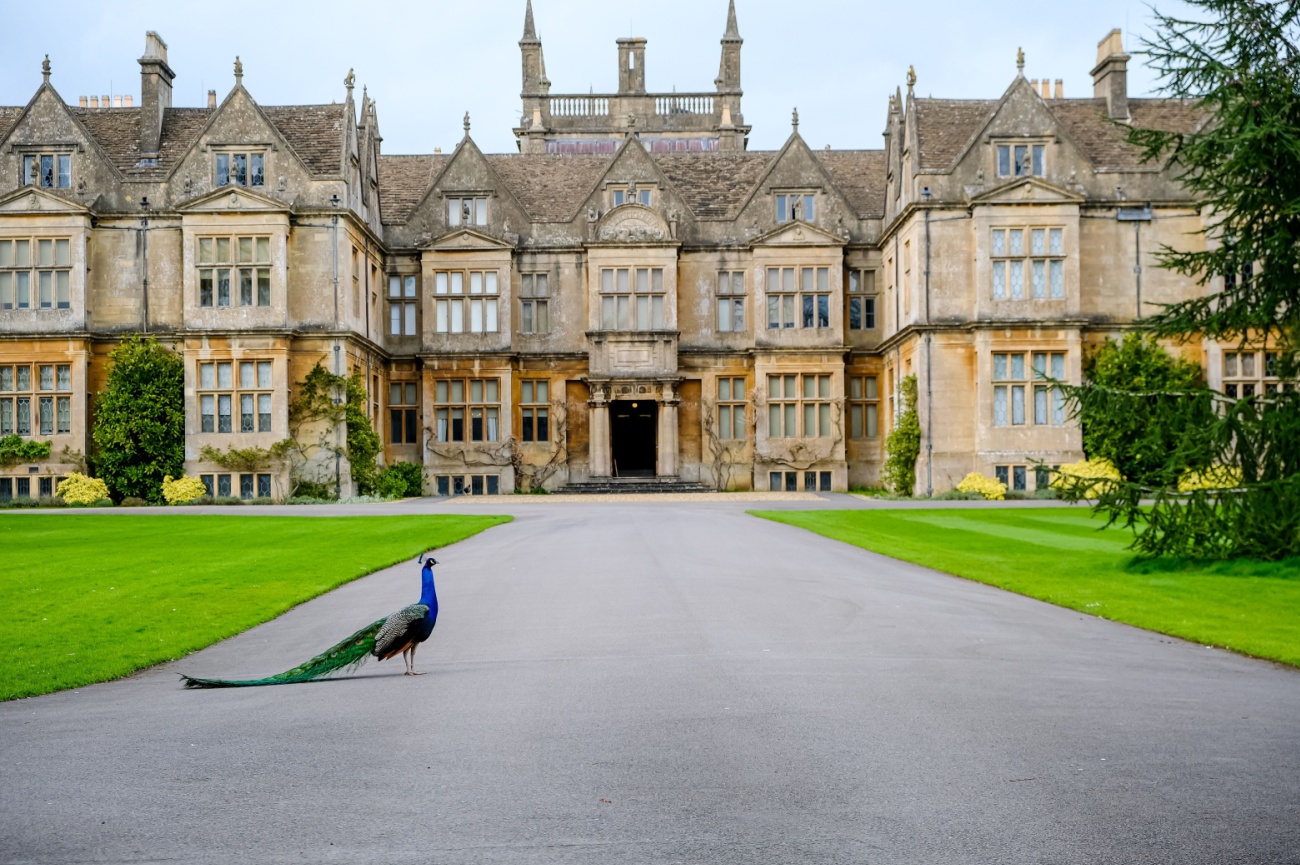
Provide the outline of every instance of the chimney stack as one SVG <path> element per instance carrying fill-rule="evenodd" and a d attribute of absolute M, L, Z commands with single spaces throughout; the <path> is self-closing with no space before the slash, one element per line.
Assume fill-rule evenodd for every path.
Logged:
<path fill-rule="evenodd" d="M 1050 89 L 1050 79 L 1043 79 L 1041 82 L 1041 95 L 1044 100 L 1047 100 L 1051 98 Z"/>
<path fill-rule="evenodd" d="M 1063 90 L 1063 79 L 1055 79 L 1055 85 L 1054 98 L 1058 100 L 1064 99 Z"/>
<path fill-rule="evenodd" d="M 119 108 L 123 107 L 122 99 L 122 95 L 117 95 L 113 97 L 113 108 Z"/>
<path fill-rule="evenodd" d="M 100 107 L 107 109 L 111 107 L 111 96 L 107 95 L 101 96 L 101 103 Z"/>
<path fill-rule="evenodd" d="M 123 107 L 129 108 L 133 107 L 133 95 L 123 95 Z"/>
<path fill-rule="evenodd" d="M 138 132 L 139 149 L 143 157 L 154 157 L 159 151 L 164 111 L 172 106 L 172 83 L 176 75 L 168 65 L 166 44 L 156 31 L 148 31 L 146 35 L 146 46 L 144 55 L 138 61 L 141 67 L 141 109 Z"/>
<path fill-rule="evenodd" d="M 81 96 L 79 99 L 79 107 L 85 108 L 88 107 L 88 98 L 85 96 Z"/>
<path fill-rule="evenodd" d="M 92 96 L 88 98 L 90 108 L 99 108 L 99 96 Z"/>
<path fill-rule="evenodd" d="M 1124 120 L 1129 118 L 1127 87 L 1127 61 L 1131 58 L 1124 52 L 1122 32 L 1118 29 L 1114 29 L 1098 45 L 1098 63 L 1091 73 L 1094 81 L 1094 98 L 1105 98 L 1107 105 L 1107 114 L 1111 119 Z"/>
<path fill-rule="evenodd" d="M 619 58 L 619 95 L 645 95 L 645 52 L 646 40 L 642 38 L 627 37 L 617 39 Z"/>
<path fill-rule="evenodd" d="M 207 94 L 207 106 L 209 109 L 213 109 L 217 106 L 216 91 L 214 90 L 209 90 Z"/>

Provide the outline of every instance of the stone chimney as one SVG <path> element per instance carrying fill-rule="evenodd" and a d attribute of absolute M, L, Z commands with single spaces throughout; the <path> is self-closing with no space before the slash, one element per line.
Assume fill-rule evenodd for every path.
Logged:
<path fill-rule="evenodd" d="M 645 95 L 645 71 L 644 67 L 646 39 L 633 37 L 617 39 L 619 58 L 619 95 Z"/>
<path fill-rule="evenodd" d="M 209 90 L 207 94 L 207 107 L 210 109 L 215 109 L 217 105 L 217 97 L 216 90 Z"/>
<path fill-rule="evenodd" d="M 1063 79 L 1055 79 L 1054 99 L 1059 100 L 1064 99 L 1063 88 Z"/>
<path fill-rule="evenodd" d="M 167 45 L 154 30 L 146 33 L 146 48 L 143 56 L 138 61 L 142 69 L 141 98 L 141 108 L 138 132 L 138 144 L 142 156 L 149 157 L 156 156 L 159 150 L 164 113 L 172 104 L 172 83 L 176 75 L 167 63 Z"/>
<path fill-rule="evenodd" d="M 1122 31 L 1114 29 L 1098 44 L 1098 63 L 1091 73 L 1094 81 L 1094 98 L 1105 98 L 1107 105 L 1107 114 L 1111 119 L 1124 120 L 1129 118 L 1127 87 L 1127 61 L 1131 58 L 1124 52 Z"/>
<path fill-rule="evenodd" d="M 85 108 L 88 107 L 88 98 L 85 96 L 79 96 L 79 107 Z"/>

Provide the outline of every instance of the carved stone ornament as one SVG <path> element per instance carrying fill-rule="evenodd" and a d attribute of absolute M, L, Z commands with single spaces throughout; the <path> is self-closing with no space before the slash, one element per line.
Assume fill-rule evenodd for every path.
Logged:
<path fill-rule="evenodd" d="M 663 241 L 671 236 L 668 227 L 659 215 L 650 209 L 639 205 L 630 205 L 612 211 L 606 222 L 599 228 L 598 237 L 601 241 L 624 243 Z"/>

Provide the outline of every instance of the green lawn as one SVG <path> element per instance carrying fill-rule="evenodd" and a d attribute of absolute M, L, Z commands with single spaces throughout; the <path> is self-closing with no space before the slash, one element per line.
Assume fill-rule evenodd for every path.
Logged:
<path fill-rule="evenodd" d="M 0 607 L 6 620 L 0 658 L 0 701 L 109 680 L 164 661 L 176 659 L 277 616 L 296 605 L 361 576 L 416 556 L 421 551 L 451 544 L 510 519 L 496 516 L 307 517 L 175 515 L 0 514 Z M 418 571 L 411 567 L 412 601 L 418 593 Z M 358 627 L 368 623 L 373 612 L 359 614 Z"/>
<path fill-rule="evenodd" d="M 1300 666 L 1300 559 L 1271 563 L 1245 561 L 1201 564 L 1167 560 L 1139 561 L 1126 549 L 1132 534 L 1120 529 L 1097 530 L 1104 523 L 1082 508 L 875 510 L 750 512 L 761 517 L 799 527 L 879 553 L 926 566 L 1087 613 L 1198 642 Z"/>

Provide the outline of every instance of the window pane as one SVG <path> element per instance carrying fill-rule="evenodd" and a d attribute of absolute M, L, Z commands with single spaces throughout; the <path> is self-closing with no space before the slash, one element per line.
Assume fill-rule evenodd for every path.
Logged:
<path fill-rule="evenodd" d="M 780 194 L 776 196 L 776 222 L 781 223 L 786 222 L 788 218 L 787 203 L 787 196 Z"/>
<path fill-rule="evenodd" d="M 1064 425 L 1066 421 L 1066 416 L 1065 397 L 1063 391 L 1058 388 L 1053 388 L 1051 393 L 1052 401 L 1052 423 L 1058 425 Z"/>
<path fill-rule="evenodd" d="M 1043 177 L 1045 173 L 1045 168 L 1044 159 L 1045 149 L 1043 145 L 1034 145 L 1032 150 L 1033 168 L 1033 175 Z"/>
<path fill-rule="evenodd" d="M 1019 229 L 1008 230 L 1009 240 L 1009 254 L 1013 256 L 1019 256 L 1024 254 L 1023 237 L 1023 230 Z"/>
<path fill-rule="evenodd" d="M 1003 386 L 994 387 L 994 424 L 999 427 L 1008 425 L 1007 387 Z"/>
<path fill-rule="evenodd" d="M 617 327 L 621 330 L 627 330 L 631 328 L 630 315 L 631 317 L 630 300 L 629 296 L 619 296 L 616 298 L 617 306 Z"/>
<path fill-rule="evenodd" d="M 1010 268 L 1010 295 L 1011 299 L 1022 299 L 1024 295 L 1024 289 L 1023 268 L 1024 262 L 1020 260 L 1013 260 L 1009 262 Z"/>
<path fill-rule="evenodd" d="M 1014 386 L 1011 388 L 1012 396 L 1012 425 L 1023 425 L 1025 422 L 1025 390 L 1023 386 Z"/>
<path fill-rule="evenodd" d="M 253 432 L 255 427 L 254 410 L 254 397 L 250 394 L 242 394 L 240 397 L 240 432 Z"/>
<path fill-rule="evenodd" d="M 1032 291 L 1034 299 L 1045 299 L 1047 295 L 1046 276 L 1046 262 L 1041 260 L 1036 260 L 1032 262 Z"/>
<path fill-rule="evenodd" d="M 810 222 L 815 220 L 815 200 L 813 195 L 804 195 L 804 207 L 803 220 Z"/>
<path fill-rule="evenodd" d="M 878 407 L 873 404 L 866 405 L 867 419 L 867 437 L 874 438 L 878 436 L 878 427 L 877 423 Z"/>
<path fill-rule="evenodd" d="M 1051 229 L 1049 233 L 1050 234 L 1049 243 L 1049 250 L 1052 255 L 1063 255 L 1063 233 L 1062 229 Z"/>
<path fill-rule="evenodd" d="M 826 403 L 820 403 L 818 410 L 818 420 L 819 426 L 818 431 L 818 435 L 824 437 L 831 435 L 831 406 Z"/>
<path fill-rule="evenodd" d="M 1034 389 L 1034 423 L 1040 425 L 1048 423 L 1048 403 L 1047 388 L 1044 386 L 1036 386 Z"/>
<path fill-rule="evenodd" d="M 464 332 L 464 301 L 454 301 L 450 303 L 451 323 L 450 331 L 454 334 Z"/>
<path fill-rule="evenodd" d="M 238 263 L 252 263 L 253 257 L 253 239 L 246 237 L 237 238 Z"/>
<path fill-rule="evenodd" d="M 1015 169 L 1015 175 L 1020 176 L 1027 173 L 1030 167 L 1027 163 L 1028 147 L 1024 145 L 1018 145 L 1014 147 Z"/>
<path fill-rule="evenodd" d="M 1055 379 L 1062 381 L 1065 379 L 1065 369 L 1064 367 L 1065 355 L 1061 353 L 1055 353 L 1051 355 L 1051 376 Z"/>
<path fill-rule="evenodd" d="M 618 293 L 626 293 L 630 290 L 629 285 L 629 269 L 618 269 L 616 272 L 616 284 Z"/>
<path fill-rule="evenodd" d="M 218 432 L 223 433 L 230 433 L 232 429 L 231 417 L 232 401 L 230 395 L 220 395 L 217 400 L 218 414 Z"/>
<path fill-rule="evenodd" d="M 1011 370 L 1011 378 L 1014 380 L 1022 380 L 1026 378 L 1025 371 L 1024 358 L 1024 354 L 1010 354 Z"/>
<path fill-rule="evenodd" d="M 261 361 L 257 363 L 257 369 L 258 387 L 264 389 L 272 387 L 272 362 L 268 361 Z"/>
<path fill-rule="evenodd" d="M 1006 299 L 1007 295 L 1006 266 L 1008 262 L 1002 261 L 995 261 L 993 264 L 993 295 L 995 299 Z"/>
<path fill-rule="evenodd" d="M 70 188 L 71 158 L 69 155 L 60 155 L 57 157 L 58 165 L 58 179 L 57 186 L 60 188 Z"/>
<path fill-rule="evenodd" d="M 1050 263 L 1050 297 L 1057 299 L 1064 297 L 1063 261 L 1059 260 L 1052 260 Z"/>
<path fill-rule="evenodd" d="M 481 226 L 487 224 L 487 200 L 484 198 L 475 199 L 475 224 Z"/>
<path fill-rule="evenodd" d="M 401 335 L 401 308 L 399 304 L 390 304 L 390 335 Z"/>
<path fill-rule="evenodd" d="M 412 303 L 404 304 L 405 323 L 405 335 L 415 335 L 417 331 L 416 318 L 416 304 Z M 495 330 L 495 321 L 493 321 L 491 330 Z M 495 303 L 493 303 L 493 310 L 495 310 Z"/>
<path fill-rule="evenodd" d="M 792 403 L 784 405 L 784 433 L 786 437 L 796 437 L 798 434 L 796 424 L 796 405 Z"/>
<path fill-rule="evenodd" d="M 660 296 L 656 296 L 651 299 L 651 310 L 652 314 L 651 325 L 653 329 L 660 330 L 665 329 L 664 298 Z"/>
<path fill-rule="evenodd" d="M 228 389 L 232 387 L 233 371 L 232 363 L 228 362 L 222 362 L 217 364 L 217 377 L 218 387 Z"/>
<path fill-rule="evenodd" d="M 239 387 L 246 389 L 250 389 L 254 387 L 255 375 L 255 367 L 253 362 L 239 362 Z"/>
<path fill-rule="evenodd" d="M 450 292 L 454 295 L 460 295 L 464 293 L 464 273 L 457 271 L 450 274 L 451 282 Z"/>
<path fill-rule="evenodd" d="M 1005 177 L 1011 175 L 1011 160 L 1010 147 L 1005 145 L 997 147 L 998 163 L 998 175 Z"/>
<path fill-rule="evenodd" d="M 271 432 L 271 395 L 267 394 L 260 394 L 258 398 L 259 426 L 259 432 Z"/>
<path fill-rule="evenodd" d="M 1031 254 L 1036 255 L 1044 255 L 1046 250 L 1046 243 L 1045 230 L 1041 229 L 1033 229 L 1031 232 Z"/>
<path fill-rule="evenodd" d="M 785 328 L 792 328 L 796 326 L 795 308 L 796 296 L 792 294 L 782 296 L 782 310 L 783 324 Z"/>
<path fill-rule="evenodd" d="M 825 328 L 829 327 L 829 295 L 817 295 L 817 328 Z"/>
<path fill-rule="evenodd" d="M 58 423 L 57 432 L 62 433 L 66 433 L 70 432 L 70 406 L 71 400 L 67 397 L 60 397 L 57 401 L 57 419 Z"/>
<path fill-rule="evenodd" d="M 779 296 L 773 295 L 769 295 L 767 299 L 768 315 L 768 325 L 769 329 L 775 329 L 780 328 Z"/>
<path fill-rule="evenodd" d="M 230 270 L 226 269 L 221 269 L 216 271 L 217 277 L 217 305 L 220 307 L 226 307 L 230 306 Z"/>

